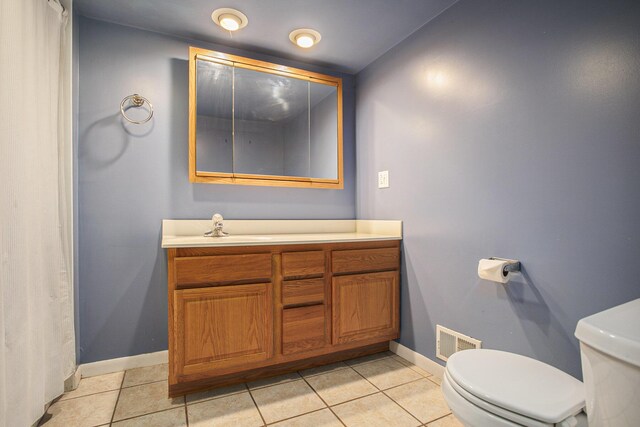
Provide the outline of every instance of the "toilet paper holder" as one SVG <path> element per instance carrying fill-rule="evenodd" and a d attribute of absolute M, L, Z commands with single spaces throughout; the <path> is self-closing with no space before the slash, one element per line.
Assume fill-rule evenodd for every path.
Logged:
<path fill-rule="evenodd" d="M 503 267 L 503 271 L 502 272 L 504 276 L 506 276 L 508 272 L 519 272 L 521 269 L 521 263 L 518 261 L 516 261 L 508 259 L 496 257 L 491 257 L 487 259 L 494 260 L 507 261 L 511 261 Z"/>

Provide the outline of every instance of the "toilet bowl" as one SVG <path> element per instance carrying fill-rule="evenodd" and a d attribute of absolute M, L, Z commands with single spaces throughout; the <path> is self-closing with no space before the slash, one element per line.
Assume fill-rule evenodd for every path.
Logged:
<path fill-rule="evenodd" d="M 461 422 L 467 426 L 480 427 L 511 427 L 518 426 L 541 427 L 559 426 L 566 427 L 587 426 L 586 418 L 583 412 L 585 405 L 585 394 L 582 382 L 551 366 L 524 356 L 496 350 L 479 349 L 457 352 L 449 358 L 443 379 L 442 388 L 444 396 L 452 411 Z"/>
<path fill-rule="evenodd" d="M 467 350 L 456 353 L 449 357 L 442 384 L 444 397 L 455 416 L 467 427 L 508 427 L 519 426 L 542 427 L 556 426 L 563 427 L 613 427 L 640 426 L 640 317 L 640 299 L 582 319 L 578 324 L 576 335 L 580 342 L 584 383 L 551 366 L 531 358 L 503 351 L 484 349 Z"/>

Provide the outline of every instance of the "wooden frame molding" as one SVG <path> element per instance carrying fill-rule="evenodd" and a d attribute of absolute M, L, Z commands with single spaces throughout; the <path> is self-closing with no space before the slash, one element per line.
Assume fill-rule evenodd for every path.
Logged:
<path fill-rule="evenodd" d="M 341 78 L 300 69 L 252 59 L 194 47 L 189 47 L 189 181 L 194 183 L 232 184 L 243 185 L 289 187 L 337 189 L 344 189 L 343 146 L 343 95 Z M 196 170 L 196 125 L 197 115 L 196 60 L 204 60 L 236 67 L 284 76 L 326 85 L 335 86 L 337 90 L 337 179 L 325 179 L 306 177 L 217 172 Z"/>

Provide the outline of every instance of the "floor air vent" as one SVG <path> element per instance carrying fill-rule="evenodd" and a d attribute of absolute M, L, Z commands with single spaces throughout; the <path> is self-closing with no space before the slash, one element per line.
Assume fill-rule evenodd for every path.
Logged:
<path fill-rule="evenodd" d="M 437 348 L 437 352 L 436 356 L 440 359 L 446 361 L 453 353 L 464 350 L 479 348 L 481 347 L 481 341 L 462 334 L 439 325 L 437 325 L 436 330 Z"/>

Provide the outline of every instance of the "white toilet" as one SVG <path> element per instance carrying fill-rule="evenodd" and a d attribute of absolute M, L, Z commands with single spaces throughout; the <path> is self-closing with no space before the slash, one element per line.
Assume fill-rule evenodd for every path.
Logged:
<path fill-rule="evenodd" d="M 527 357 L 502 351 L 484 349 L 463 351 L 453 354 L 448 360 L 442 384 L 443 394 L 454 415 L 467 427 L 557 426 L 568 427 L 640 426 L 640 299 L 633 301 L 580 320 L 575 334 L 580 341 L 584 384 L 571 376 L 551 366 Z"/>

